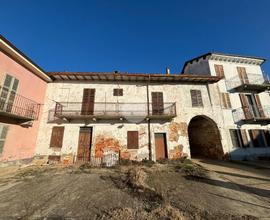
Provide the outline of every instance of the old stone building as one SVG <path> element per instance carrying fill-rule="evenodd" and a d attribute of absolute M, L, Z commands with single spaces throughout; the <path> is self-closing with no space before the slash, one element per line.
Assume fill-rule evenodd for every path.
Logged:
<path fill-rule="evenodd" d="M 269 80 L 265 78 L 260 66 L 266 61 L 262 58 L 216 53 L 208 53 L 185 62 L 182 74 L 170 74 L 169 72 L 162 74 L 107 72 L 46 72 L 13 45 L 1 36 L 0 41 L 0 80 L 1 84 L 0 111 L 0 161 L 9 161 L 25 159 L 30 161 L 34 158 L 35 162 L 46 163 L 52 161 L 60 161 L 64 163 L 85 162 L 99 163 L 106 161 L 106 158 L 138 160 L 148 159 L 157 160 L 165 158 L 172 159 L 183 157 L 202 157 L 218 159 L 250 159 L 270 156 L 270 137 L 269 133 L 270 113 Z"/>
<path fill-rule="evenodd" d="M 250 159 L 260 157 L 265 157 L 270 155 L 270 143 L 269 132 L 270 112 L 269 81 L 267 75 L 262 72 L 261 65 L 265 62 L 265 58 L 251 57 L 218 53 L 208 53 L 190 60 L 185 63 L 182 72 L 185 73 L 208 76 L 218 76 L 223 78 L 217 84 L 220 95 L 222 109 L 222 113 L 225 129 L 227 131 L 228 147 L 229 152 L 232 159 Z"/>
<path fill-rule="evenodd" d="M 222 158 L 225 153 L 229 152 L 226 140 L 227 139 L 217 88 L 215 84 L 220 78 L 215 76 L 206 76 L 155 74 L 102 73 L 53 72 L 49 74 L 54 82 L 48 84 L 46 98 L 36 151 L 37 156 L 49 155 L 53 158 L 69 161 L 81 160 L 86 161 L 104 156 L 107 152 L 119 152 L 122 158 L 137 160 L 148 159 L 149 155 L 154 160 L 164 158 L 178 158 L 185 155 L 190 156 L 188 129 L 190 131 L 192 143 L 200 142 L 206 153 L 212 158 Z"/>

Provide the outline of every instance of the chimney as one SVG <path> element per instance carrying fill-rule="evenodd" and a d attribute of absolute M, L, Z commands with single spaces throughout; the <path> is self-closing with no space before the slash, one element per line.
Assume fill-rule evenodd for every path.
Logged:
<path fill-rule="evenodd" d="M 166 74 L 169 75 L 170 75 L 170 70 L 167 66 L 166 68 Z"/>

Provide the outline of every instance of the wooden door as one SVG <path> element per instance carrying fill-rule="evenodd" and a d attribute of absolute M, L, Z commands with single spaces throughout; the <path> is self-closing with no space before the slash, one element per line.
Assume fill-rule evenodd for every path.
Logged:
<path fill-rule="evenodd" d="M 249 82 L 246 71 L 246 68 L 244 67 L 237 67 L 237 69 L 238 75 L 242 84 L 248 84 Z"/>
<path fill-rule="evenodd" d="M 166 134 L 162 133 L 155 133 L 155 144 L 156 160 L 157 160 L 165 158 L 168 158 L 167 150 L 166 139 Z"/>
<path fill-rule="evenodd" d="M 81 113 L 83 115 L 93 115 L 94 113 L 94 109 L 95 93 L 95 89 L 84 89 L 83 94 L 82 104 Z"/>
<path fill-rule="evenodd" d="M 88 127 L 84 127 L 86 128 L 80 128 L 79 138 L 78 145 L 77 158 L 77 162 L 89 162 L 90 160 L 91 143 L 92 135 L 92 129 Z"/>
<path fill-rule="evenodd" d="M 152 114 L 155 115 L 160 115 L 164 113 L 164 109 L 163 94 L 162 92 L 152 92 Z"/>

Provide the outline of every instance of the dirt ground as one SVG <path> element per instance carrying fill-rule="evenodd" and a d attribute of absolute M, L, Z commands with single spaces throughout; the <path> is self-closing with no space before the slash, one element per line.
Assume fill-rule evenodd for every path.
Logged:
<path fill-rule="evenodd" d="M 10 171 L 0 168 L 0 219 L 105 219 L 123 219 L 128 220 L 147 219 L 177 219 L 181 220 L 192 219 L 236 219 L 270 219 L 270 169 L 258 167 L 253 168 L 249 166 L 228 162 L 204 160 L 197 160 L 193 162 L 186 160 L 172 162 L 131 164 L 118 166 L 114 168 L 93 168 L 87 165 L 64 167 L 54 165 L 40 166 L 30 166 L 18 169 L 10 168 Z"/>

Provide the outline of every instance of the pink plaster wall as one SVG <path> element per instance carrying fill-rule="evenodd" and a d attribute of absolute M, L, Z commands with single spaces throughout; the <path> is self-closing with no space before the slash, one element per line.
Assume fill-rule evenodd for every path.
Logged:
<path fill-rule="evenodd" d="M 44 103 L 45 94 L 47 85 L 47 83 L 22 66 L 0 51 L 0 84 L 2 84 L 6 73 L 7 73 L 15 77 L 19 80 L 19 84 L 17 92 L 21 95 L 42 104 Z M 4 147 L 2 154 L 0 157 L 0 161 L 9 161 L 27 158 L 33 157 L 36 145 L 36 142 L 41 115 L 39 115 L 38 121 L 34 121 L 33 126 L 28 128 L 24 128 L 19 125 L 9 125 L 9 128 Z M 42 110 L 42 105 L 39 113 L 41 114 Z"/>

